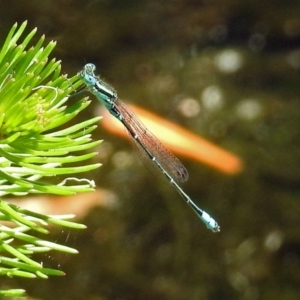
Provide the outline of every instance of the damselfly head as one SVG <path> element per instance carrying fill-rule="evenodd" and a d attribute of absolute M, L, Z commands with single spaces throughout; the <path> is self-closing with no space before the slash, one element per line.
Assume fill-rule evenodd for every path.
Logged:
<path fill-rule="evenodd" d="M 97 82 L 97 78 L 94 73 L 94 71 L 96 68 L 95 64 L 89 63 L 85 65 L 83 69 L 80 73 L 80 75 L 84 82 L 89 86 L 93 85 Z"/>

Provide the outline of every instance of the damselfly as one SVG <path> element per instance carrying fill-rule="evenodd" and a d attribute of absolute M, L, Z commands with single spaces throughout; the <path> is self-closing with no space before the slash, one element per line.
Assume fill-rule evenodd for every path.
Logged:
<path fill-rule="evenodd" d="M 122 123 L 127 130 L 138 150 L 142 155 L 142 157 L 147 157 L 167 179 L 170 183 L 184 199 L 188 205 L 192 208 L 197 215 L 205 224 L 208 228 L 215 232 L 221 231 L 219 225 L 210 215 L 203 210 L 199 208 L 183 190 L 176 181 L 186 181 L 188 178 L 188 172 L 179 160 L 166 148 L 160 142 L 143 124 L 137 117 L 118 97 L 116 91 L 94 74 L 96 68 L 94 64 L 88 63 L 84 67 L 80 74 L 81 77 L 89 91 L 94 94 L 99 101 L 107 108 L 110 113 Z"/>

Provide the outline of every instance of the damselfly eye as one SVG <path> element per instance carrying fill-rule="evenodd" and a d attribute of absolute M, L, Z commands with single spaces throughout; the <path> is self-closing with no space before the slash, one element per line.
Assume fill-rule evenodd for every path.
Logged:
<path fill-rule="evenodd" d="M 93 77 L 92 76 L 88 76 L 88 80 L 91 84 L 93 81 Z"/>

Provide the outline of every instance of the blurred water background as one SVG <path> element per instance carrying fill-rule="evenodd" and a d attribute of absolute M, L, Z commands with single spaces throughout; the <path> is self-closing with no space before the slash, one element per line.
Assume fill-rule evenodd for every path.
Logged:
<path fill-rule="evenodd" d="M 106 132 L 100 125 L 93 137 L 106 140 L 99 148 L 98 160 L 104 167 L 88 175 L 102 188 L 112 191 L 117 196 L 117 205 L 92 208 L 87 216 L 80 221 L 88 225 L 88 229 L 82 232 L 57 232 L 57 241 L 69 243 L 81 252 L 76 256 L 60 255 L 49 258 L 55 267 L 60 267 L 68 274 L 63 278 L 51 278 L 47 280 L 19 280 L 32 299 L 86 299 L 90 300 L 181 299 L 252 299 L 300 299 L 300 44 L 300 1 L 164 0 L 42 0 L 12 0 L 0 2 L 0 41 L 3 41 L 12 25 L 28 19 L 28 30 L 37 27 L 39 35 L 45 34 L 47 41 L 54 40 L 58 42 L 54 56 L 62 60 L 63 72 L 73 75 L 80 71 L 86 62 L 97 64 L 99 74 L 117 89 L 120 98 L 154 112 L 238 156 L 244 162 L 244 169 L 237 175 L 227 175 L 195 161 L 180 157 L 190 174 L 190 178 L 183 188 L 197 204 L 212 214 L 220 224 L 222 232 L 215 234 L 206 229 L 184 202 L 171 188 L 150 173 L 139 161 L 129 142 Z M 99 104 L 95 101 L 80 118 L 93 117 Z"/>

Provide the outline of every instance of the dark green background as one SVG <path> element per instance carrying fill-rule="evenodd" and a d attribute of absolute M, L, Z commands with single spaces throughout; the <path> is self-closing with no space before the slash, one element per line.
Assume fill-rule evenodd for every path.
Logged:
<path fill-rule="evenodd" d="M 3 279 L 0 288 L 25 287 L 32 299 L 159 299 L 300 299 L 300 293 L 300 92 L 300 1 L 224 1 L 151 0 L 137 1 L 113 0 L 85 1 L 81 0 L 5 1 L 0 2 L 0 40 L 3 41 L 12 25 L 28 19 L 28 30 L 38 26 L 38 35 L 45 34 L 47 39 L 58 41 L 54 56 L 62 60 L 63 71 L 72 75 L 78 72 L 87 61 L 98 65 L 98 72 L 117 89 L 120 97 L 153 111 L 204 137 L 223 148 L 238 155 L 245 163 L 245 170 L 237 176 L 227 176 L 198 163 L 182 158 L 190 174 L 190 179 L 184 186 L 185 191 L 202 207 L 213 215 L 221 225 L 221 232 L 217 234 L 208 231 L 174 191 L 152 175 L 140 164 L 128 142 L 107 133 L 100 127 L 94 138 L 104 138 L 111 153 L 102 159 L 103 167 L 89 176 L 96 180 L 98 186 L 116 192 L 120 204 L 114 208 L 94 208 L 84 221 L 89 227 L 83 232 L 57 232 L 56 239 L 78 249 L 81 253 L 76 256 L 52 256 L 44 262 L 67 272 L 64 278 L 18 281 Z M 216 68 L 215 59 L 230 50 L 242 57 L 242 66 L 235 72 L 225 73 Z M 208 86 L 213 86 L 223 92 L 223 108 L 212 112 L 203 107 L 201 95 Z M 200 114 L 192 118 L 183 117 L 178 110 L 178 104 L 182 98 L 192 98 L 200 103 Z M 256 103 L 261 109 L 261 114 L 253 119 L 241 118 L 236 111 L 244 103 Z M 125 168 L 116 168 L 112 158 L 121 151 L 133 158 L 134 163 Z M 96 104 L 90 106 L 82 118 L 93 117 Z"/>

